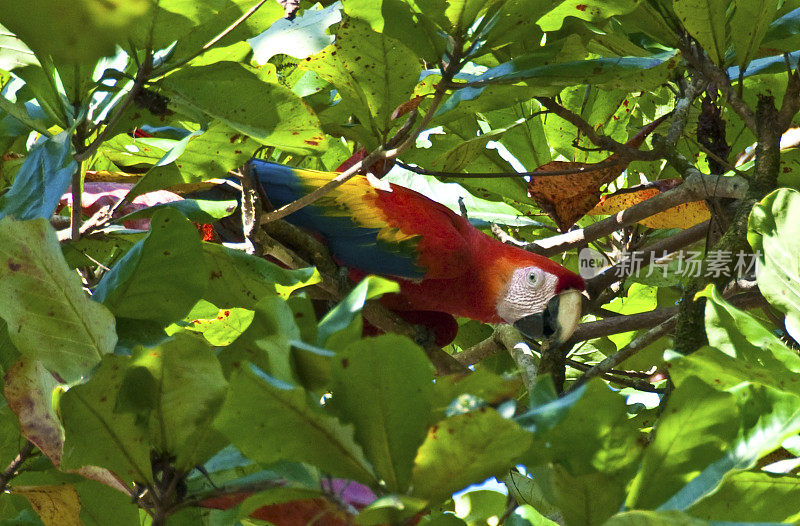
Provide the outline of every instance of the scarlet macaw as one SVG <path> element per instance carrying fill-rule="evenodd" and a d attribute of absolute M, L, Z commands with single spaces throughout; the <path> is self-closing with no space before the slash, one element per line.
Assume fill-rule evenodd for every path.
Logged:
<path fill-rule="evenodd" d="M 409 189 L 362 176 L 356 176 L 308 206 L 286 217 L 289 222 L 316 232 L 325 238 L 334 257 L 345 266 L 367 273 L 382 275 L 397 279 L 401 292 L 383 302 L 393 310 L 437 311 L 489 323 L 511 323 L 527 336 L 534 338 L 544 337 L 557 342 L 566 340 L 576 327 L 581 315 L 580 291 L 585 288 L 582 278 L 547 258 L 500 242 L 483 233 L 445 206 Z M 252 160 L 250 168 L 273 206 L 280 207 L 318 188 L 333 178 L 336 174 L 290 167 L 260 160 Z"/>

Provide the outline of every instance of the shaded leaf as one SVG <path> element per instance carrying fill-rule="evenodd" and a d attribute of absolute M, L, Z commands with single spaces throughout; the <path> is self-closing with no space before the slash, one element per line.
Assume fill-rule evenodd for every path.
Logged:
<path fill-rule="evenodd" d="M 152 443 L 162 452 L 166 452 L 175 457 L 175 467 L 186 471 L 203 463 L 226 444 L 225 439 L 212 427 L 211 423 L 223 401 L 227 385 L 219 362 L 209 344 L 194 335 L 178 333 L 169 340 L 155 347 L 135 349 L 122 384 L 117 405 L 118 410 L 130 410 L 148 419 Z"/>
<path fill-rule="evenodd" d="M 537 23 L 543 31 L 555 31 L 561 28 L 566 17 L 573 17 L 592 22 L 600 22 L 612 16 L 626 14 L 636 9 L 640 2 L 633 0 L 583 0 L 577 4 L 573 1 L 564 1 L 557 7 L 538 19 Z"/>
<path fill-rule="evenodd" d="M 527 449 L 531 442 L 531 436 L 512 421 L 506 420 L 490 407 L 481 409 L 442 420 L 430 429 L 416 456 L 412 482 L 414 495 L 436 502 L 474 482 L 482 480 L 511 467 L 519 456 Z"/>
<path fill-rule="evenodd" d="M 730 21 L 730 34 L 736 54 L 737 63 L 740 68 L 745 69 L 747 64 L 758 55 L 760 44 L 775 16 L 779 4 L 778 0 L 765 0 L 755 4 L 747 0 L 735 0 L 735 9 Z"/>
<path fill-rule="evenodd" d="M 251 367 L 241 368 L 232 375 L 227 399 L 214 424 L 221 431 L 249 458 L 257 462 L 270 463 L 282 460 L 305 462 L 316 466 L 324 472 L 353 479 L 368 484 L 376 484 L 372 468 L 364 456 L 362 448 L 354 441 L 353 428 L 326 414 L 317 406 L 312 405 L 303 389 L 281 382 Z"/>
<path fill-rule="evenodd" d="M 94 297 L 110 308 L 117 316 L 138 319 L 154 320 L 165 325 L 183 317 L 202 294 L 205 288 L 206 270 L 202 264 L 198 264 L 202 259 L 201 243 L 196 228 L 179 211 L 165 207 L 155 213 L 151 221 L 151 228 L 147 236 L 132 247 L 103 277 L 95 288 Z"/>
<path fill-rule="evenodd" d="M 107 356 L 87 383 L 71 387 L 60 399 L 59 410 L 65 432 L 65 446 L 61 469 L 77 469 L 87 466 L 100 466 L 110 470 L 124 480 L 145 483 L 152 481 L 149 442 L 147 438 L 147 430 L 136 422 L 136 415 L 120 413 L 115 410 L 117 395 L 122 384 L 129 358 L 121 356 Z"/>
<path fill-rule="evenodd" d="M 752 522 L 796 522 L 800 517 L 800 513 L 795 504 L 800 493 L 800 480 L 795 476 L 782 476 L 769 473 L 741 472 L 726 478 L 718 490 L 690 508 L 689 513 L 695 517 L 720 521 L 735 521 L 746 517 Z"/>
<path fill-rule="evenodd" d="M 675 511 L 653 511 L 635 510 L 621 513 L 613 517 L 605 523 L 605 526 L 704 526 L 706 522 L 681 512 Z"/>
<path fill-rule="evenodd" d="M 69 269 L 59 247 L 55 232 L 45 218 L 19 222 L 7 217 L 0 221 L 0 256 L 4 260 L 0 268 L 0 316 L 8 323 L 10 342 L 25 356 L 39 361 L 66 382 L 74 381 L 87 374 L 99 362 L 102 355 L 112 352 L 116 343 L 115 321 L 108 309 L 90 299 L 82 289 L 79 277 Z"/>
<path fill-rule="evenodd" d="M 433 391 L 433 368 L 422 350 L 405 337 L 388 334 L 354 343 L 337 354 L 332 364 L 333 392 L 332 406 L 343 420 L 353 423 L 356 431 L 355 435 L 375 469 L 377 476 L 384 480 L 389 491 L 402 493 L 407 489 L 411 474 L 412 464 L 418 448 L 424 439 L 430 423 L 431 400 Z"/>

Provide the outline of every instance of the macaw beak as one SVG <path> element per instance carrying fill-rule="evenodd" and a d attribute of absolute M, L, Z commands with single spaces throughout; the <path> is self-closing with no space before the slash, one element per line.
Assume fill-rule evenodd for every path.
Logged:
<path fill-rule="evenodd" d="M 545 309 L 541 312 L 525 316 L 513 323 L 514 327 L 527 337 L 533 339 L 544 339 L 556 345 L 563 343 L 572 335 L 580 320 L 582 312 L 582 306 L 581 293 L 575 289 L 570 289 L 562 292 L 550 299 Z"/>

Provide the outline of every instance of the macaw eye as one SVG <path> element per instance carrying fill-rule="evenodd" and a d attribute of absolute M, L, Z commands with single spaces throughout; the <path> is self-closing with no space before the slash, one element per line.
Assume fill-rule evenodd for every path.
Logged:
<path fill-rule="evenodd" d="M 539 277 L 537 273 L 532 271 L 530 273 L 529 271 L 527 278 L 529 283 L 533 285 L 537 284 Z"/>

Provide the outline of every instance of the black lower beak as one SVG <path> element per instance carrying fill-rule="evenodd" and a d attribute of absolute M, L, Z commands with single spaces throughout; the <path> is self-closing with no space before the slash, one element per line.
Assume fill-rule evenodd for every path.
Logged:
<path fill-rule="evenodd" d="M 538 339 L 543 338 L 550 339 L 560 331 L 560 326 L 558 320 L 560 297 L 561 296 L 557 295 L 550 299 L 544 311 L 526 316 L 513 323 L 514 327 L 527 337 L 533 339 Z"/>

